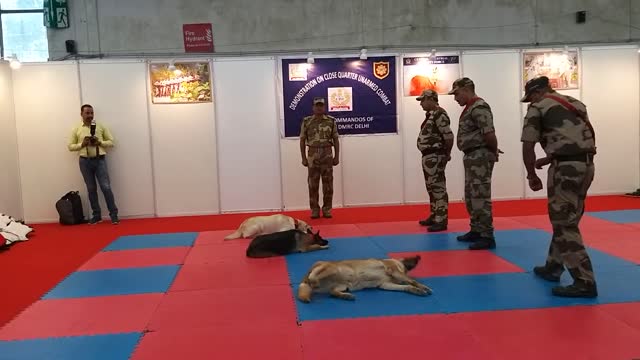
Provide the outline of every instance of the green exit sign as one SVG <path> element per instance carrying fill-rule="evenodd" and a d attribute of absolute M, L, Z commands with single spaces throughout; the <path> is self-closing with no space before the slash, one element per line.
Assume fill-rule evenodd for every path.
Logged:
<path fill-rule="evenodd" d="M 69 27 L 69 21 L 68 0 L 44 0 L 44 23 L 45 27 L 54 29 L 67 28 Z"/>

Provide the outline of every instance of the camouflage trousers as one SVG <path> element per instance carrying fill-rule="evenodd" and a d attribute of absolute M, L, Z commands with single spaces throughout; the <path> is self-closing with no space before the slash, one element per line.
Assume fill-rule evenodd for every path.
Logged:
<path fill-rule="evenodd" d="M 430 216 L 435 223 L 448 223 L 448 197 L 445 172 L 447 161 L 447 156 L 438 154 L 430 154 L 422 156 L 422 168 L 424 176 L 426 188 L 429 196 L 430 204 Z"/>
<path fill-rule="evenodd" d="M 467 211 L 470 217 L 470 231 L 478 233 L 483 237 L 493 238 L 494 234 L 491 193 L 492 189 L 492 176 L 494 165 L 497 157 L 486 148 L 481 148 L 464 155 L 463 160 L 465 175 L 465 202 Z"/>
<path fill-rule="evenodd" d="M 333 190 L 333 157 L 332 148 L 328 147 L 309 147 L 307 156 L 308 162 L 308 185 L 310 209 L 314 212 L 320 211 L 319 198 L 319 193 L 320 181 L 322 178 L 322 184 L 323 202 L 322 209 L 324 213 L 332 209 Z"/>
<path fill-rule="evenodd" d="M 595 280 L 591 260 L 585 249 L 579 228 L 579 224 L 584 212 L 586 195 L 594 177 L 595 168 L 593 163 L 577 162 L 557 162 L 553 161 L 548 170 L 547 188 L 548 196 L 548 208 L 549 216 L 553 229 L 553 234 L 545 266 L 555 275 L 561 276 L 565 266 L 575 281 L 594 284 Z"/>

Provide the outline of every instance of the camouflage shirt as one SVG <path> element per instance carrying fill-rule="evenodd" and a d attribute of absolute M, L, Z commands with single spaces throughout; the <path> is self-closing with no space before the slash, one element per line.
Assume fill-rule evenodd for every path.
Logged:
<path fill-rule="evenodd" d="M 305 140 L 308 146 L 321 146 L 332 145 L 338 141 L 338 134 L 336 120 L 331 116 L 327 115 L 323 115 L 321 119 L 317 119 L 313 116 L 308 116 L 303 119 L 301 127 L 300 138 Z"/>
<path fill-rule="evenodd" d="M 429 152 L 433 151 L 444 150 L 445 148 L 444 140 L 454 138 L 453 134 L 450 128 L 450 120 L 446 111 L 439 107 L 436 110 L 428 112 L 426 117 L 421 126 L 421 129 L 417 141 L 417 146 L 420 152 L 424 153 L 425 151 Z"/>
<path fill-rule="evenodd" d="M 544 98 L 540 101 L 529 105 L 524 121 L 521 141 L 539 142 L 548 156 L 559 155 L 563 156 L 572 155 L 577 155 L 590 152 L 595 154 L 595 146 L 594 135 L 587 124 L 588 118 L 586 107 L 583 103 L 572 97 L 553 92 L 550 95 L 562 98 L 574 107 L 581 115 L 575 113 L 556 100 L 549 98 Z"/>
<path fill-rule="evenodd" d="M 457 139 L 457 148 L 462 151 L 472 148 L 486 145 L 483 135 L 495 131 L 492 112 L 490 106 L 482 99 L 477 99 L 474 103 L 465 107 L 461 115 L 458 128 Z"/>

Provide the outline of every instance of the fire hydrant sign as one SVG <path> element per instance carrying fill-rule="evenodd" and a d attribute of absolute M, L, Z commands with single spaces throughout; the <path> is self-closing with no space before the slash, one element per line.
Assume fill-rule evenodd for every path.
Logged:
<path fill-rule="evenodd" d="M 200 52 L 213 52 L 214 50 L 212 27 L 211 23 L 203 24 L 183 24 L 183 33 L 185 52 L 189 53 Z"/>

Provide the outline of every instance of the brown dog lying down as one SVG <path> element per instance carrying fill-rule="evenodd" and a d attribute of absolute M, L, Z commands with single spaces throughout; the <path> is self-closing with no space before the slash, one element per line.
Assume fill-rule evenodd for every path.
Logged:
<path fill-rule="evenodd" d="M 328 293 L 332 296 L 347 300 L 354 300 L 355 296 L 349 292 L 369 288 L 378 288 L 393 291 L 403 291 L 419 295 L 427 295 L 432 293 L 431 289 L 408 276 L 408 272 L 416 267 L 420 260 L 420 256 L 398 259 L 366 259 L 335 261 L 319 261 L 314 264 L 301 282 L 298 291 L 298 299 L 304 302 L 311 302 L 312 293 Z"/>
<path fill-rule="evenodd" d="M 328 241 L 321 237 L 319 231 L 314 234 L 310 232 L 305 232 L 295 229 L 283 231 L 258 236 L 253 239 L 246 250 L 246 256 L 252 258 L 260 258 L 280 256 L 295 253 L 314 251 L 329 248 Z"/>
<path fill-rule="evenodd" d="M 305 232 L 312 232 L 312 227 L 303 221 L 284 214 L 273 214 L 275 215 L 261 216 L 257 216 L 251 217 L 243 221 L 236 231 L 226 236 L 224 240 L 243 238 L 254 238 L 255 236 L 277 232 L 295 229 Z"/>

